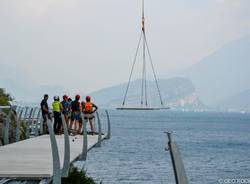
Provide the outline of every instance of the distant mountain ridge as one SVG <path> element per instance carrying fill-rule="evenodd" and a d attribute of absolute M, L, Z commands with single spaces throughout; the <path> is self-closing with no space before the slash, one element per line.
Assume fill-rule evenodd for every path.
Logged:
<path fill-rule="evenodd" d="M 168 106 L 176 108 L 180 107 L 185 108 L 198 108 L 203 106 L 198 98 L 195 93 L 195 89 L 192 83 L 188 80 L 184 78 L 176 77 L 177 78 L 165 79 L 159 79 L 159 84 L 164 104 Z M 121 106 L 123 100 L 126 87 L 126 83 L 118 85 L 112 87 L 103 89 L 90 93 L 96 103 L 103 107 L 113 108 Z M 141 80 L 136 80 L 131 82 L 127 98 L 126 105 L 131 106 L 135 106 L 140 104 L 140 92 Z M 154 81 L 148 81 L 148 94 L 149 104 L 152 106 L 160 106 L 160 102 L 156 87 Z"/>
<path fill-rule="evenodd" d="M 223 109 L 227 109 L 233 111 L 245 111 L 250 112 L 250 89 L 248 89 L 230 97 L 217 104 L 218 108 Z"/>
<path fill-rule="evenodd" d="M 250 36 L 231 42 L 225 45 L 220 49 L 184 71 L 179 73 L 179 77 L 180 76 L 190 79 L 194 84 L 198 96 L 205 104 L 210 105 L 215 105 L 219 102 L 230 97 L 250 88 L 250 71 L 249 73 L 250 65 Z"/>

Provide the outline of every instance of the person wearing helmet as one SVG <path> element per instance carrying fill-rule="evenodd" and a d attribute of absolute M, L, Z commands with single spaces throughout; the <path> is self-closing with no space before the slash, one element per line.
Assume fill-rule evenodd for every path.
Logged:
<path fill-rule="evenodd" d="M 86 96 L 86 102 L 83 102 L 83 106 L 82 104 L 83 110 L 82 108 L 84 115 L 84 119 L 86 122 L 89 121 L 92 135 L 94 134 L 93 119 L 95 118 L 94 114 L 97 110 L 98 108 L 95 104 L 91 102 L 91 98 L 90 96 Z"/>
<path fill-rule="evenodd" d="M 72 130 L 72 128 L 75 135 L 76 133 L 80 134 L 82 127 L 81 110 L 80 95 L 76 95 L 75 98 L 75 100 L 71 102 L 71 107 L 72 113 L 70 125 L 70 130 Z M 76 130 L 77 126 L 78 124 L 78 130 Z M 73 128 L 74 125 L 74 130 Z"/>
<path fill-rule="evenodd" d="M 63 96 L 63 101 L 61 101 L 62 109 L 62 113 L 64 116 L 67 126 L 69 127 L 69 119 L 70 115 L 69 117 L 70 111 L 70 104 L 68 100 L 68 96 L 66 95 Z"/>
<path fill-rule="evenodd" d="M 61 132 L 62 124 L 61 113 L 62 109 L 63 109 L 61 104 L 60 101 L 59 96 L 54 96 L 54 102 L 52 104 L 54 119 L 54 133 L 56 134 L 60 134 Z"/>

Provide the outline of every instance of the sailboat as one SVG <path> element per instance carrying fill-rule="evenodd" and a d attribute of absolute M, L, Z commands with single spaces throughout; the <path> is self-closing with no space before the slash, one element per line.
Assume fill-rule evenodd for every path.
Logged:
<path fill-rule="evenodd" d="M 121 107 L 115 108 L 118 110 L 156 110 L 169 109 L 169 107 L 165 107 L 163 101 L 158 81 L 156 75 L 156 74 L 152 60 L 151 54 L 149 49 L 148 42 L 146 36 L 145 29 L 145 25 L 144 4 L 144 0 L 142 0 L 142 13 L 141 28 L 141 32 L 135 55 L 129 77 L 123 100 Z M 131 81 L 132 76 L 135 66 L 137 59 L 138 53 L 141 45 L 142 43 L 142 51 L 143 55 L 142 64 L 142 70 L 141 87 L 140 104 L 136 106 L 128 106 L 126 103 L 128 93 Z M 146 59 L 146 55 L 148 55 L 150 66 L 152 70 L 154 78 L 154 82 L 155 82 L 160 102 L 160 105 L 157 107 L 150 106 L 148 102 L 147 77 L 146 79 L 147 74 Z"/>

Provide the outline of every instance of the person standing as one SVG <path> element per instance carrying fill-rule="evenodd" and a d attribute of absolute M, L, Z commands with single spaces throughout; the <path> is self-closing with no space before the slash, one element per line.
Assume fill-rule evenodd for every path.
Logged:
<path fill-rule="evenodd" d="M 49 113 L 49 109 L 47 101 L 49 97 L 48 94 L 45 94 L 43 99 L 40 104 L 41 108 L 42 115 L 43 119 L 43 128 L 44 132 L 48 133 L 46 134 L 50 133 L 48 131 L 47 122 L 47 118 L 51 120 L 50 114 Z"/>
<path fill-rule="evenodd" d="M 68 100 L 68 96 L 66 95 L 63 96 L 63 101 L 61 102 L 62 108 L 63 108 L 62 113 L 64 116 L 67 126 L 68 127 L 69 127 L 69 123 L 70 111 L 70 104 Z"/>
<path fill-rule="evenodd" d="M 95 104 L 91 102 L 91 98 L 90 96 L 86 96 L 86 101 L 87 102 L 83 103 L 83 107 L 84 119 L 86 122 L 89 121 L 92 135 L 94 134 L 93 119 L 95 118 L 94 114 L 97 110 L 98 108 Z"/>
<path fill-rule="evenodd" d="M 82 121 L 81 114 L 81 110 L 80 95 L 76 95 L 75 98 L 75 99 L 71 104 L 72 115 L 71 118 L 70 128 L 72 131 L 73 125 L 74 127 L 73 133 L 76 134 L 76 133 L 80 134 L 82 132 L 80 132 L 82 128 Z M 78 130 L 76 130 L 77 128 L 77 124 L 78 126 Z"/>
<path fill-rule="evenodd" d="M 59 96 L 54 96 L 54 102 L 52 104 L 53 109 L 54 121 L 54 132 L 55 134 L 59 134 L 61 133 L 62 125 L 61 113 L 62 109 L 63 109 L 61 104 L 60 101 Z"/>

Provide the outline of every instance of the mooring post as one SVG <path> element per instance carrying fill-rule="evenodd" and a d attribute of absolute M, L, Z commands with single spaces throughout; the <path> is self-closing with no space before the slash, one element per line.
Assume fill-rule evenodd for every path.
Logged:
<path fill-rule="evenodd" d="M 62 177 L 68 177 L 69 170 L 70 166 L 70 148 L 69 137 L 68 130 L 66 122 L 64 115 L 64 114 L 61 113 L 63 126 L 64 132 L 64 160 L 63 167 L 61 173 Z"/>
<path fill-rule="evenodd" d="M 98 111 L 96 111 L 97 120 L 98 124 L 98 141 L 96 145 L 96 147 L 100 147 L 101 145 L 102 136 L 102 132 L 101 123 Z"/>
<path fill-rule="evenodd" d="M 61 178 L 60 161 L 58 149 L 56 138 L 54 133 L 52 125 L 52 121 L 48 119 L 48 116 L 47 118 L 47 124 L 50 136 L 51 147 L 52 151 L 53 165 L 53 184 L 61 184 Z"/>
<path fill-rule="evenodd" d="M 81 118 L 83 122 L 83 143 L 82 152 L 80 156 L 80 160 L 82 161 L 86 161 L 87 157 L 88 146 L 87 133 L 87 124 L 88 120 L 84 120 L 83 115 L 83 113 L 81 113 Z"/>
<path fill-rule="evenodd" d="M 108 111 L 109 110 L 105 110 L 107 117 L 108 133 L 107 131 L 107 134 L 106 139 L 110 139 L 111 137 L 111 128 L 110 117 Z"/>

